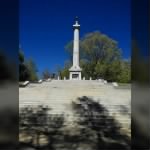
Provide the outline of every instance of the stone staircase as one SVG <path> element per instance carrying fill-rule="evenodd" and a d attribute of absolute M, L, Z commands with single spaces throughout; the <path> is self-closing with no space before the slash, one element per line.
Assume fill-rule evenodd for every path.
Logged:
<path fill-rule="evenodd" d="M 67 124 L 73 124 L 74 121 L 77 120 L 77 117 L 72 109 L 72 102 L 77 100 L 80 97 L 86 96 L 98 102 L 104 106 L 108 111 L 110 116 L 114 116 L 117 121 L 122 125 L 122 129 L 125 130 L 130 136 L 130 116 L 131 112 L 130 103 L 131 100 L 130 89 L 118 89 L 120 88 L 115 89 L 111 84 L 102 84 L 101 82 L 97 81 L 87 81 L 85 80 L 83 81 L 54 80 L 50 82 L 44 82 L 41 84 L 29 84 L 28 87 L 19 89 L 19 107 L 21 108 L 27 106 L 46 105 L 53 109 L 49 112 L 52 114 L 64 114 L 66 119 Z"/>

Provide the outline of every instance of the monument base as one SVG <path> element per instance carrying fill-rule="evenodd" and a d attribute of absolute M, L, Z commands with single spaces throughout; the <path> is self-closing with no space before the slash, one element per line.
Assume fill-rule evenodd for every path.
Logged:
<path fill-rule="evenodd" d="M 79 71 L 70 71 L 70 78 L 69 76 L 70 80 L 81 80 L 81 72 Z"/>

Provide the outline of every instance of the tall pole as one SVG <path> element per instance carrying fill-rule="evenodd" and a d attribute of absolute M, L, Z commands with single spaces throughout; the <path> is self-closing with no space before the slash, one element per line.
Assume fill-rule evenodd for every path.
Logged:
<path fill-rule="evenodd" d="M 73 66 L 79 66 L 79 32 L 80 26 L 78 22 L 78 17 L 76 17 L 76 20 L 74 25 L 73 26 L 74 31 L 74 35 L 73 50 Z"/>

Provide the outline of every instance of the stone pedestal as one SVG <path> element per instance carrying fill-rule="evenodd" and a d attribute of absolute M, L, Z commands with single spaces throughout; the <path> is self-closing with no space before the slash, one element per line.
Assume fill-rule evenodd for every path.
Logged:
<path fill-rule="evenodd" d="M 81 71 L 70 71 L 70 78 L 69 76 L 70 80 L 81 80 Z"/>

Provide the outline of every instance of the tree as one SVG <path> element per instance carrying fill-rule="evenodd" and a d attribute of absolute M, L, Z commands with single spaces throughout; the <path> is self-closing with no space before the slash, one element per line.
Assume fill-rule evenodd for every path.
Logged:
<path fill-rule="evenodd" d="M 127 83 L 131 82 L 131 65 L 129 61 L 128 60 L 126 61 L 122 61 L 121 64 L 121 72 L 118 77 L 118 81 L 122 83 Z"/>
<path fill-rule="evenodd" d="M 51 74 L 48 69 L 47 69 L 43 71 L 42 75 L 43 79 L 46 79 L 51 78 Z"/>
<path fill-rule="evenodd" d="M 19 81 L 23 81 L 28 80 L 30 75 L 29 70 L 25 64 L 24 61 L 25 60 L 23 51 L 20 49 L 19 52 Z"/>
<path fill-rule="evenodd" d="M 64 65 L 64 68 L 62 69 L 60 74 L 62 79 L 65 78 L 63 77 L 69 78 L 69 69 L 71 66 L 71 62 L 70 61 L 66 61 Z"/>
<path fill-rule="evenodd" d="M 118 49 L 118 43 L 112 39 L 110 38 L 106 35 L 99 32 L 95 32 L 85 35 L 85 36 L 81 41 L 81 49 L 82 53 L 81 57 L 84 57 L 90 61 L 92 61 L 96 63 L 96 65 L 98 61 L 105 61 L 109 63 L 110 63 L 114 60 L 119 60 L 120 58 L 121 52 L 119 47 Z"/>
<path fill-rule="evenodd" d="M 28 80 L 30 81 L 34 81 L 38 80 L 37 72 L 37 68 L 36 65 L 32 59 L 26 60 L 25 59 L 23 51 L 20 49 L 19 52 L 19 81 L 24 81 Z"/>
<path fill-rule="evenodd" d="M 122 55 L 121 50 L 118 46 L 118 42 L 112 39 L 106 35 L 97 31 L 95 32 L 89 33 L 84 36 L 80 41 L 80 65 L 82 69 L 82 76 L 86 77 L 87 78 L 92 77 L 93 79 L 102 78 L 103 78 L 109 81 L 119 81 L 128 82 L 129 78 L 130 78 L 129 75 L 130 74 L 128 69 L 131 69 L 129 68 L 124 66 L 122 62 Z M 70 56 L 69 58 L 72 58 L 73 46 L 73 42 L 71 41 L 65 47 Z M 126 73 L 126 79 L 122 79 L 120 78 L 125 78 L 125 76 L 122 75 Z M 123 69 L 126 68 L 126 70 Z"/>
<path fill-rule="evenodd" d="M 87 34 L 81 39 L 80 44 L 80 59 L 86 59 L 90 61 L 90 62 L 93 61 L 96 63 L 100 60 L 100 61 L 104 61 L 104 60 L 108 62 L 112 62 L 114 60 L 119 60 L 121 57 L 121 50 L 118 46 L 118 45 L 117 41 L 114 40 L 109 37 L 108 36 L 97 31 L 95 32 L 89 33 Z M 66 50 L 66 51 L 70 53 L 70 56 L 72 56 L 72 47 L 73 42 L 71 41 L 65 46 Z"/>
<path fill-rule="evenodd" d="M 29 71 L 29 81 L 37 81 L 38 79 L 37 73 L 38 71 L 35 63 L 31 58 L 25 62 L 25 64 L 27 67 Z"/>
<path fill-rule="evenodd" d="M 102 78 L 106 78 L 105 77 L 107 73 L 107 69 L 108 65 L 104 62 L 99 61 L 95 66 L 95 69 L 96 77 Z"/>

